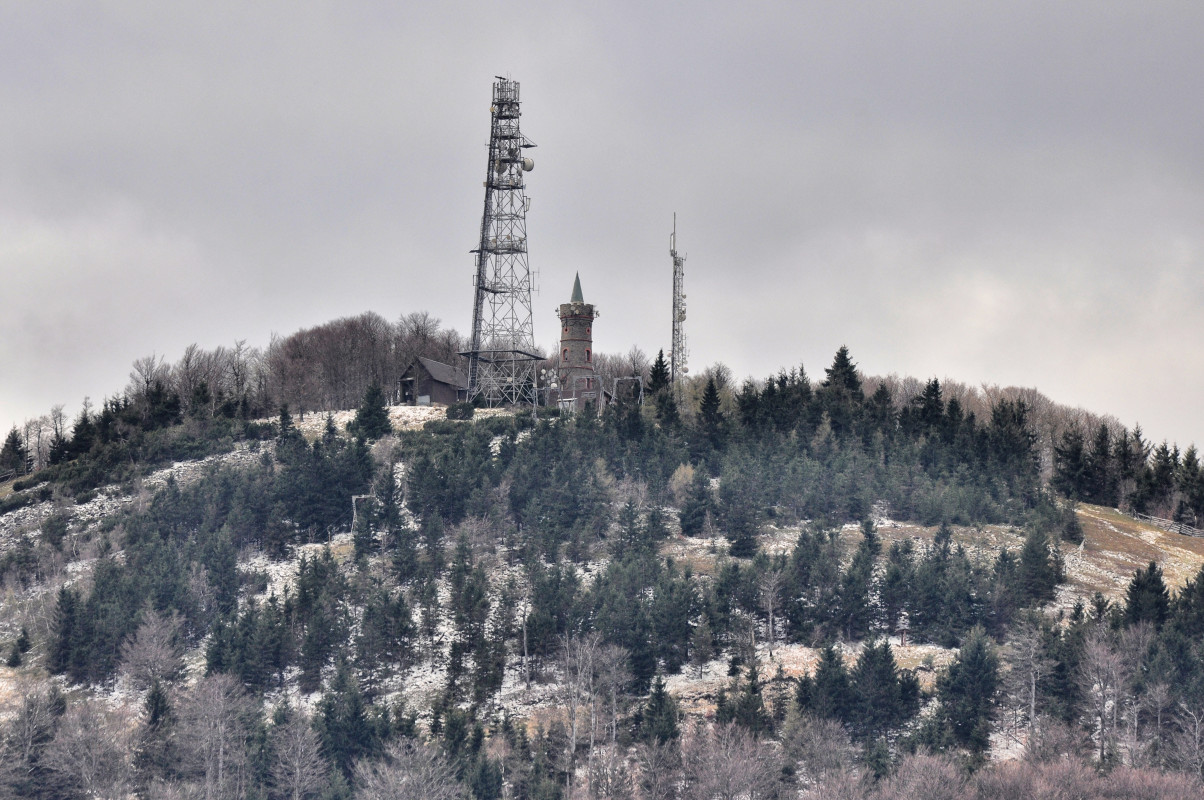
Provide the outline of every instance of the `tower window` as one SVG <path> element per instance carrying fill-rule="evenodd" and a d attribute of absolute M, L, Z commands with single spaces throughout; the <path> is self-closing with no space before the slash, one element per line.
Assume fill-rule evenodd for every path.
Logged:
<path fill-rule="evenodd" d="M 586 357 L 586 361 L 589 362 L 591 361 L 591 352 L 588 348 L 585 352 Z"/>
<path fill-rule="evenodd" d="M 562 360 L 567 361 L 569 357 L 569 351 L 567 347 L 563 351 Z"/>

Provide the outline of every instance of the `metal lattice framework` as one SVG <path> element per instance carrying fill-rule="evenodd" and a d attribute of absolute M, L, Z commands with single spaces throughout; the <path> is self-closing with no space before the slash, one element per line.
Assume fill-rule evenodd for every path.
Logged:
<path fill-rule="evenodd" d="M 535 404 L 535 362 L 542 357 L 535 352 L 531 295 L 532 277 L 528 261 L 526 212 L 530 205 L 524 189 L 524 173 L 533 169 L 533 163 L 523 152 L 536 146 L 520 133 L 520 95 L 518 82 L 499 77 L 493 85 L 492 123 L 479 247 L 473 251 L 476 255 L 475 293 L 470 349 L 462 354 L 469 358 L 469 401 L 479 398 L 488 406 Z"/>
<path fill-rule="evenodd" d="M 674 224 L 670 242 L 670 253 L 673 265 L 673 285 L 672 338 L 670 360 L 670 376 L 674 396 L 680 402 L 682 398 L 682 386 L 685 375 L 688 371 L 687 361 L 688 353 L 684 328 L 684 322 L 686 318 L 686 296 L 684 292 L 684 271 L 685 255 L 679 255 L 676 249 L 676 214 L 674 214 Z"/>

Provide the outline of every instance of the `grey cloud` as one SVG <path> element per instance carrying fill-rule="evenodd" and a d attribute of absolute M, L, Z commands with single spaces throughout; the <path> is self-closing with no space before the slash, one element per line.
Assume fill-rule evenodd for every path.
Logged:
<path fill-rule="evenodd" d="M 1187 398 L 1200 395 L 1204 171 L 1201 158 L 1204 11 L 1188 4 L 1019 3 L 1000 8 L 961 3 L 777 4 L 764 5 L 625 3 L 579 9 L 560 4 L 200 3 L 49 3 L 11 5 L 0 13 L 0 102 L 7 111 L 0 152 L 0 268 L 6 312 L 0 317 L 0 425 L 121 389 L 130 360 L 154 350 L 173 358 L 192 340 L 209 346 L 291 330 L 371 308 L 389 317 L 420 308 L 466 329 L 492 75 L 508 73 L 523 83 L 525 132 L 540 145 L 530 183 L 532 260 L 544 291 L 535 301 L 539 339 L 553 337 L 552 312 L 579 269 L 587 296 L 604 310 L 596 332 L 602 350 L 668 345 L 668 232 L 675 209 L 687 260 L 688 328 L 695 366 L 722 360 L 743 376 L 803 363 L 816 376 L 843 342 L 867 370 L 1037 386 L 1057 400 L 1116 415 L 1156 436 L 1204 443 L 1204 426 Z"/>

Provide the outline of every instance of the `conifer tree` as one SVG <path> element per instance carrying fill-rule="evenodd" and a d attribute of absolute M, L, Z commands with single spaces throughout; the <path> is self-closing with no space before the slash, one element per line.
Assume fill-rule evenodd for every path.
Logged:
<path fill-rule="evenodd" d="M 1164 581 L 1161 569 L 1152 560 L 1145 570 L 1137 570 L 1126 591 L 1125 621 L 1129 624 L 1148 622 L 1157 627 L 1161 626 L 1167 617 L 1169 606 L 1169 593 Z"/>
<path fill-rule="evenodd" d="M 900 726 L 919 710 L 919 684 L 914 677 L 899 674 L 888 639 L 875 644 L 867 644 L 851 676 L 854 713 L 849 721 L 859 735 L 869 738 L 879 737 Z"/>
<path fill-rule="evenodd" d="M 694 470 L 694 477 L 689 488 L 687 496 L 679 513 L 679 518 L 683 534 L 690 536 L 699 536 L 703 532 L 707 514 L 712 512 L 714 504 L 711 492 L 710 478 L 705 469 L 700 465 Z"/>
<path fill-rule="evenodd" d="M 717 449 L 721 447 L 723 440 L 725 419 L 720 409 L 720 399 L 717 386 L 713 376 L 709 376 L 705 386 L 699 409 L 699 430 L 703 437 L 711 447 Z"/>
<path fill-rule="evenodd" d="M 1027 533 L 1020 557 L 1018 572 L 1020 595 L 1025 604 L 1039 604 L 1053 599 L 1057 585 L 1060 581 L 1060 566 L 1055 559 L 1045 533 L 1035 527 Z"/>
<path fill-rule="evenodd" d="M 847 346 L 842 345 L 836 353 L 831 367 L 825 369 L 826 378 L 822 385 L 826 389 L 842 392 L 852 399 L 859 401 L 864 398 L 860 377 L 856 370 L 856 366 L 852 361 Z"/>
<path fill-rule="evenodd" d="M 379 383 L 373 382 L 366 390 L 355 418 L 348 426 L 348 430 L 357 437 L 370 440 L 378 439 L 393 432 L 387 408 L 385 395 Z"/>
<path fill-rule="evenodd" d="M 818 717 L 832 719 L 844 722 L 848 720 L 854 705 L 850 684 L 849 675 L 840 652 L 830 643 L 821 650 L 820 659 L 813 677 L 802 680 L 797 697 L 800 707 L 805 708 Z"/>
<path fill-rule="evenodd" d="M 989 744 L 990 724 L 995 712 L 996 693 L 999 687 L 999 664 L 998 657 L 983 630 L 977 627 L 971 632 L 962 646 L 956 659 L 938 681 L 938 696 L 941 702 L 940 721 L 955 745 L 967 748 L 974 755 L 984 754 Z"/>
<path fill-rule="evenodd" d="M 658 675 L 654 681 L 648 701 L 640 713 L 638 732 L 640 740 L 650 743 L 664 744 L 678 738 L 680 734 L 678 721 L 679 713 L 676 701 L 668 692 L 663 679 Z"/>
<path fill-rule="evenodd" d="M 1081 431 L 1076 427 L 1072 427 L 1063 432 L 1059 442 L 1054 447 L 1054 475 L 1051 482 L 1054 489 L 1071 499 L 1087 499 L 1088 469 L 1087 455 L 1084 448 L 1084 439 Z"/>
<path fill-rule="evenodd" d="M 755 736 L 772 731 L 773 722 L 765 706 L 757 672 L 757 666 L 755 662 L 749 666 L 747 679 L 741 686 L 738 682 L 730 692 L 721 690 L 716 709 L 716 721 L 720 724 L 733 722 L 747 729 Z"/>
<path fill-rule="evenodd" d="M 651 394 L 655 395 L 669 386 L 670 381 L 669 368 L 664 356 L 663 349 L 659 350 L 656 358 L 651 368 L 648 389 Z"/>
<path fill-rule="evenodd" d="M 28 454 L 21 440 L 20 434 L 14 424 L 0 449 L 0 477 L 11 471 L 18 475 L 23 474 L 25 470 Z"/>

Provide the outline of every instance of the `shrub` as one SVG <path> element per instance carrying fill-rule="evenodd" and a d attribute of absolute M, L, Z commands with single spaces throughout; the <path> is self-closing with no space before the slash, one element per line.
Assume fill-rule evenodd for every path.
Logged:
<path fill-rule="evenodd" d="M 448 420 L 467 420 L 472 419 L 475 410 L 473 404 L 466 402 L 448 405 L 446 415 Z"/>

